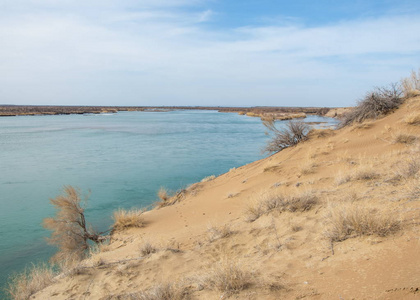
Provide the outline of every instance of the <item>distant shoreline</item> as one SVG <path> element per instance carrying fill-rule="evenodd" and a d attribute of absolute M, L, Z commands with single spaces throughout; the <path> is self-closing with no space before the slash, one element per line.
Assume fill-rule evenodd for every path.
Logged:
<path fill-rule="evenodd" d="M 306 114 L 313 115 L 325 115 L 332 109 L 325 107 L 242 107 L 238 107 L 184 106 L 157 106 L 153 107 L 147 106 L 48 106 L 26 105 L 0 105 L 0 117 L 24 116 L 43 115 L 58 115 L 81 114 L 91 114 L 114 113 L 122 111 L 166 112 L 176 110 L 216 110 L 220 112 L 228 112 L 255 117 L 268 118 L 273 118 L 283 120 L 297 118 L 305 118 Z"/>

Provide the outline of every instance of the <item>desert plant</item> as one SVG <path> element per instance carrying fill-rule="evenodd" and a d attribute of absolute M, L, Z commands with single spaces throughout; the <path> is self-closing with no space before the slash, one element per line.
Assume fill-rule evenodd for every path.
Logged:
<path fill-rule="evenodd" d="M 54 282 L 55 273 L 54 273 L 53 269 L 45 264 L 39 265 L 32 265 L 32 267 L 26 269 L 21 273 L 12 275 L 9 279 L 8 284 L 6 288 L 6 292 L 10 295 L 12 299 L 16 300 L 20 300 L 29 299 L 31 295 L 32 295 L 48 286 Z"/>
<path fill-rule="evenodd" d="M 202 179 L 201 181 L 202 183 L 210 181 L 216 178 L 216 177 L 215 175 L 211 175 L 209 176 L 208 176 Z"/>
<path fill-rule="evenodd" d="M 394 139 L 394 143 L 408 144 L 412 144 L 416 142 L 417 138 L 417 137 L 412 135 L 400 133 L 401 134 L 396 135 Z"/>
<path fill-rule="evenodd" d="M 412 96 L 416 91 L 420 91 L 420 69 L 419 69 L 417 74 L 414 70 L 412 71 L 410 76 L 406 78 L 402 79 L 401 83 L 404 91 L 404 95 L 407 97 Z"/>
<path fill-rule="evenodd" d="M 343 241 L 353 236 L 371 235 L 375 235 L 383 237 L 395 232 L 399 230 L 401 225 L 400 221 L 397 220 L 394 215 L 385 213 L 375 209 L 364 208 L 356 206 L 347 206 L 332 211 L 329 218 L 331 227 L 326 233 L 327 236 L 331 241 L 336 242 Z"/>
<path fill-rule="evenodd" d="M 420 125 L 420 113 L 416 112 L 409 114 L 404 120 L 407 124 L 411 125 L 418 126 Z"/>
<path fill-rule="evenodd" d="M 51 218 L 44 218 L 43 225 L 46 229 L 52 230 L 51 237 L 47 239 L 50 244 L 55 245 L 60 249 L 52 258 L 53 261 L 59 261 L 69 259 L 82 259 L 89 248 L 88 240 L 98 244 L 108 238 L 102 235 L 107 232 L 96 233 L 92 230 L 86 221 L 84 212 L 84 208 L 81 204 L 82 200 L 80 196 L 80 192 L 72 186 L 64 186 L 64 195 L 60 195 L 50 201 L 54 206 L 56 210 L 56 216 Z"/>
<path fill-rule="evenodd" d="M 134 227 L 144 227 L 143 211 L 139 209 L 132 209 L 127 211 L 125 210 L 120 209 L 116 211 L 115 211 L 113 216 L 114 222 L 113 227 L 112 225 L 113 231 L 119 231 L 127 228 Z"/>
<path fill-rule="evenodd" d="M 239 292 L 249 287 L 252 283 L 252 274 L 237 262 L 226 258 L 222 258 L 222 260 L 216 263 L 207 271 L 205 275 L 198 279 L 198 283 L 208 289 L 222 292 L 228 296 Z"/>
<path fill-rule="evenodd" d="M 146 242 L 142 244 L 139 249 L 141 256 L 148 256 L 152 254 L 157 252 L 159 250 L 151 244 L 152 243 Z"/>
<path fill-rule="evenodd" d="M 348 126 L 356 122 L 360 123 L 368 119 L 375 119 L 381 115 L 385 115 L 396 109 L 403 103 L 402 92 L 398 84 L 392 84 L 388 87 L 379 87 L 370 92 L 368 92 L 364 98 L 359 102 L 357 106 L 344 116 L 340 124 L 340 127 Z"/>
<path fill-rule="evenodd" d="M 209 240 L 212 242 L 213 241 L 224 238 L 228 237 L 233 234 L 233 232 L 230 227 L 230 226 L 226 224 L 225 226 L 219 227 L 210 226 L 208 229 Z"/>
<path fill-rule="evenodd" d="M 107 300 L 186 300 L 191 299 L 189 287 L 178 283 L 177 284 L 171 283 L 160 283 L 149 289 L 143 291 L 132 293 L 126 294 L 112 295 L 108 295 Z"/>
<path fill-rule="evenodd" d="M 301 121 L 290 121 L 286 124 L 286 128 L 281 129 L 277 129 L 275 125 L 275 121 L 272 117 L 271 119 L 264 119 L 263 124 L 273 135 L 272 139 L 268 142 L 263 152 L 273 153 L 281 151 L 289 147 L 294 146 L 303 141 L 307 140 L 307 136 L 311 128 L 305 123 Z"/>

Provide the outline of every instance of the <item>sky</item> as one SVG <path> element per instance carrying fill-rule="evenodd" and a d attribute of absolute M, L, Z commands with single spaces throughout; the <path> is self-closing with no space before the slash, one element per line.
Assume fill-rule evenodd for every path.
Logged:
<path fill-rule="evenodd" d="M 164 106 L 178 105 L 211 106 L 352 106 L 367 92 L 376 86 L 382 86 L 398 81 L 420 67 L 420 1 L 416 0 L 276 0 L 25 0 L 0 0 L 0 104 L 41 105 L 101 105 Z"/>

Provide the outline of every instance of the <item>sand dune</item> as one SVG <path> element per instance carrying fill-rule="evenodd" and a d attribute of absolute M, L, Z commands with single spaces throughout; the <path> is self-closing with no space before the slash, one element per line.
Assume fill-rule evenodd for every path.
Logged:
<path fill-rule="evenodd" d="M 420 242 L 419 238 L 420 206 L 420 126 L 409 122 L 409 117 L 420 113 L 420 95 L 407 100 L 396 112 L 382 118 L 334 131 L 315 132 L 309 140 L 264 159 L 236 169 L 206 182 L 198 183 L 188 188 L 175 204 L 143 213 L 145 227 L 132 228 L 114 233 L 109 245 L 102 246 L 100 251 L 67 274 L 57 277 L 55 283 L 34 295 L 30 299 L 162 299 L 130 294 L 152 289 L 160 284 L 171 283 L 176 299 L 317 299 L 420 299 Z"/>

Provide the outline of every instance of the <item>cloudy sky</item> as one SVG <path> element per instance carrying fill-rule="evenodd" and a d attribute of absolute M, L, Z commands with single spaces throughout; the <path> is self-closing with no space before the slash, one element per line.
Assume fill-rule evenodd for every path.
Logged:
<path fill-rule="evenodd" d="M 37 0 L 0 0 L 0 104 L 105 105 L 195 105 L 230 106 L 276 105 L 281 106 L 340 106 L 353 105 L 368 89 L 397 81 L 420 67 L 420 2 L 416 0 L 287 0 Z"/>

